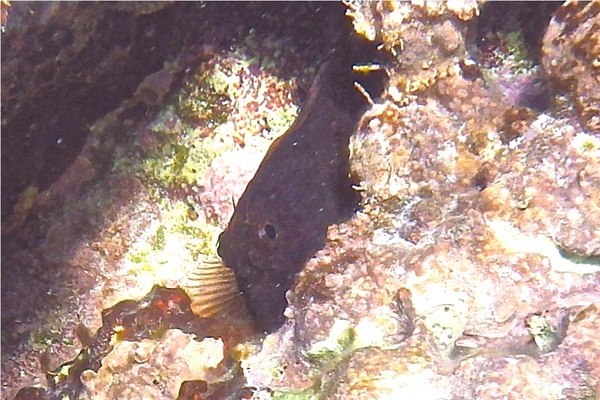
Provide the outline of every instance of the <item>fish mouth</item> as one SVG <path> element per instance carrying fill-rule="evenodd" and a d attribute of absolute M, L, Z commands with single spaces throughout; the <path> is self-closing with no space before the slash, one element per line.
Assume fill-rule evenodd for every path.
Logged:
<path fill-rule="evenodd" d="M 283 314 L 288 304 L 286 297 L 286 293 L 289 287 L 280 281 L 277 276 L 263 271 L 262 273 L 253 275 L 251 279 L 247 279 L 236 273 L 238 285 L 244 296 L 246 307 L 252 317 L 257 328 L 266 332 L 273 332 L 283 325 L 285 318 Z"/>
<path fill-rule="evenodd" d="M 219 234 L 216 245 L 217 249 L 217 253 L 223 258 L 221 254 L 223 250 L 224 246 L 227 247 L 228 239 L 227 231 L 225 230 Z"/>

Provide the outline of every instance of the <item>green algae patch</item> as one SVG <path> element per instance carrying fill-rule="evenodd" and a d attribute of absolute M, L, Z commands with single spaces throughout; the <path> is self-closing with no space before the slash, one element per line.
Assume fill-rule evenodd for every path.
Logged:
<path fill-rule="evenodd" d="M 524 36 L 522 31 L 515 31 L 508 34 L 502 38 L 504 46 L 503 47 L 504 52 L 499 53 L 500 62 L 510 65 L 512 71 L 516 73 L 521 73 L 530 70 L 533 66 L 533 62 L 531 56 L 525 46 Z"/>
<path fill-rule="evenodd" d="M 586 133 L 580 132 L 575 135 L 572 142 L 572 146 L 577 152 L 583 156 L 597 157 L 600 156 L 600 139 L 592 135 Z"/>
<path fill-rule="evenodd" d="M 273 392 L 271 399 L 274 400 L 318 400 L 324 398 L 323 395 L 319 395 L 314 389 L 310 388 L 305 390 L 298 391 L 288 390 L 278 390 Z"/>
<path fill-rule="evenodd" d="M 276 138 L 286 132 L 291 126 L 296 119 L 298 112 L 298 107 L 292 106 L 291 108 L 287 108 L 275 109 L 268 113 L 265 118 L 266 126 L 272 138 Z"/>
<path fill-rule="evenodd" d="M 134 176 L 140 180 L 148 190 L 152 198 L 157 201 L 164 198 L 165 194 L 184 190 L 185 194 L 191 194 L 192 188 L 199 186 L 204 175 L 214 159 L 231 148 L 228 145 L 206 138 L 202 128 L 194 127 L 182 121 L 169 109 L 158 116 L 157 120 L 136 134 L 134 149 L 120 149 L 112 170 L 117 172 Z"/>
<path fill-rule="evenodd" d="M 206 124 L 207 126 L 212 127 L 219 125 L 227 121 L 229 114 L 234 110 L 231 106 L 231 100 L 227 92 L 227 88 L 234 83 L 231 76 L 226 74 L 223 69 L 216 66 L 213 70 L 209 69 L 203 64 L 192 78 L 185 82 L 183 88 L 178 96 L 177 107 L 178 113 L 186 120 L 192 123 Z"/>
<path fill-rule="evenodd" d="M 148 240 L 141 240 L 133 245 L 125 257 L 135 265 L 130 268 L 130 273 L 136 275 L 150 274 L 166 265 L 170 264 L 176 260 L 193 263 L 202 255 L 207 256 L 214 255 L 214 248 L 220 229 L 200 218 L 194 219 L 189 216 L 193 210 L 191 206 L 184 201 L 173 201 L 165 200 L 159 205 L 162 221 Z"/>
<path fill-rule="evenodd" d="M 157 229 L 155 237 L 153 244 L 153 250 L 160 251 L 164 249 L 165 245 L 165 229 L 164 225 L 160 225 Z"/>
<path fill-rule="evenodd" d="M 47 350 L 56 344 L 60 343 L 66 346 L 73 346 L 74 342 L 71 338 L 65 336 L 63 328 L 65 322 L 66 316 L 62 314 L 61 310 L 57 308 L 52 310 L 44 317 L 44 321 L 38 328 L 31 331 L 29 335 L 28 342 L 31 347 L 36 350 L 42 352 Z"/>
<path fill-rule="evenodd" d="M 312 361 L 319 364 L 325 364 L 340 361 L 348 352 L 353 350 L 353 345 L 355 337 L 355 331 L 351 323 L 345 320 L 336 320 L 327 338 L 323 341 L 315 343 L 310 349 L 305 352 L 305 356 Z"/>
<path fill-rule="evenodd" d="M 283 52 L 293 51 L 288 44 L 278 38 L 258 38 L 252 29 L 242 42 L 238 43 L 229 51 L 220 52 L 211 60 L 203 63 L 187 77 L 176 99 L 176 110 L 183 120 L 189 123 L 201 125 L 211 130 L 218 136 L 218 132 L 223 130 L 224 125 L 231 124 L 234 128 L 233 137 L 237 143 L 246 144 L 256 138 L 264 138 L 272 140 L 286 131 L 298 114 L 298 108 L 292 101 L 291 92 L 297 88 L 297 78 L 293 77 L 285 79 L 278 76 L 278 61 Z"/>
<path fill-rule="evenodd" d="M 545 318 L 541 316 L 533 315 L 528 324 L 528 330 L 533 337 L 536 344 L 543 354 L 554 350 L 562 340 L 559 336 L 555 327 Z"/>

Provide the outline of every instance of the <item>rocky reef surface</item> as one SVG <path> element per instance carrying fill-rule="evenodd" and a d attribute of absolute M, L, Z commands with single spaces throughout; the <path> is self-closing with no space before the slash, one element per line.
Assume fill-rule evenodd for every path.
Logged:
<path fill-rule="evenodd" d="M 419 396 L 425 399 L 592 399 L 600 393 L 600 202 L 599 54 L 600 2 L 533 3 L 415 2 L 355 2 L 318 4 L 122 3 L 54 3 L 47 5 L 3 2 L 2 120 L 2 398 L 126 398 L 387 399 Z M 350 164 L 362 196 L 361 209 L 349 221 L 329 227 L 326 245 L 307 264 L 289 293 L 285 324 L 270 336 L 253 331 L 246 320 L 224 323 L 190 313 L 195 309 L 191 277 L 200 263 L 214 258 L 217 235 L 227 225 L 235 204 L 271 142 L 286 131 L 297 114 L 319 63 L 324 59 L 337 32 L 348 28 L 380 48 L 381 58 L 358 68 L 386 70 L 388 79 L 384 93 L 365 111 L 350 142 Z M 128 25 L 118 46 L 110 37 Z M 36 167 L 20 172 L 29 159 Z M 160 31 L 163 22 L 178 29 Z"/>

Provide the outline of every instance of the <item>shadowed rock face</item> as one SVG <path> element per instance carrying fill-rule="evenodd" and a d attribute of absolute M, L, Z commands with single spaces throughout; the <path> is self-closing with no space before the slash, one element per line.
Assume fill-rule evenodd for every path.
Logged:
<path fill-rule="evenodd" d="M 98 118 L 119 105 L 125 98 L 130 96 L 145 76 L 161 69 L 165 60 L 174 58 L 185 43 L 187 21 L 197 7 L 189 5 L 156 4 L 145 11 L 110 4 L 16 4 L 9 11 L 7 28 L 3 36 L 2 67 L 2 123 L 3 135 L 2 158 L 2 217 L 10 213 L 17 194 L 33 183 L 44 190 L 64 172 L 80 152 L 89 131 L 89 126 Z"/>

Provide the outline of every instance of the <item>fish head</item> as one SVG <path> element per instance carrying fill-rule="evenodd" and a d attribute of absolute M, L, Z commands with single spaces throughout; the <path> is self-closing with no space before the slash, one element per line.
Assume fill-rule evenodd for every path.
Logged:
<path fill-rule="evenodd" d="M 305 263 L 323 244 L 326 232 L 313 226 L 315 220 L 314 216 L 304 215 L 300 212 L 289 213 L 289 209 L 295 207 L 302 209 L 302 204 L 289 203 L 282 207 L 279 196 L 266 193 L 259 193 L 251 189 L 249 184 L 249 190 L 243 195 L 227 228 L 219 237 L 218 252 L 226 265 L 234 271 L 236 281 L 245 298 L 248 309 L 260 329 L 271 331 L 279 327 L 283 322 L 283 313 L 287 304 L 285 293 L 292 287 L 296 274 L 301 271 Z"/>

